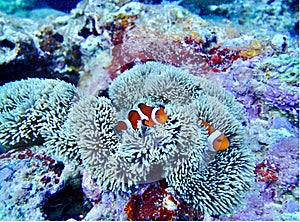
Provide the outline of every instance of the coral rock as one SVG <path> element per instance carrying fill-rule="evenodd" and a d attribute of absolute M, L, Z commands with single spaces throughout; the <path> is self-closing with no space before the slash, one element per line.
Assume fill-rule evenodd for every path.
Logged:
<path fill-rule="evenodd" d="M 65 167 L 42 151 L 43 147 L 33 147 L 29 149 L 21 149 L 16 152 L 14 151 L 9 151 L 8 153 L 0 155 L 0 166 L 1 184 L 0 189 L 1 193 L 0 210 L 0 220 L 44 220 L 45 216 L 42 209 L 44 203 L 47 199 L 50 196 L 61 190 L 67 178 L 63 177 L 62 172 Z"/>

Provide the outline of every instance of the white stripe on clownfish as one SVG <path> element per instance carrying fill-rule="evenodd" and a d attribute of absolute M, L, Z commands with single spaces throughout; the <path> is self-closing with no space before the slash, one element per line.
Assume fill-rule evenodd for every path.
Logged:
<path fill-rule="evenodd" d="M 155 124 L 161 124 L 158 120 L 157 122 L 156 114 L 158 110 L 159 112 L 160 108 L 161 107 L 157 107 L 153 109 L 151 113 L 151 118 Z"/>
<path fill-rule="evenodd" d="M 149 120 L 149 117 L 144 114 L 140 108 L 136 108 L 138 109 L 135 109 L 138 113 L 140 117 L 141 120 Z"/>

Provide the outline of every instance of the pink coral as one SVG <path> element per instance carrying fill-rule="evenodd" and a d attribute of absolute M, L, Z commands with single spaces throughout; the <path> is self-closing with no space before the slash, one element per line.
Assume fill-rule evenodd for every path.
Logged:
<path fill-rule="evenodd" d="M 133 30 L 123 38 L 123 43 L 115 46 L 112 51 L 113 58 L 110 66 L 106 67 L 109 73 L 112 78 L 116 77 L 118 72 L 122 72 L 132 67 L 137 62 L 158 61 L 187 69 L 192 73 L 203 74 L 210 70 L 204 56 L 199 52 L 198 48 L 176 39 L 168 38 L 160 33 L 140 30 Z"/>
<path fill-rule="evenodd" d="M 239 58 L 247 59 L 240 54 L 240 50 L 236 49 L 222 48 L 221 45 L 216 45 L 207 49 L 204 49 L 205 44 L 202 39 L 191 35 L 187 35 L 182 39 L 169 37 L 160 32 L 156 31 L 142 30 L 135 28 L 123 34 L 123 40 L 118 40 L 119 44 L 115 45 L 112 51 L 112 60 L 110 65 L 106 67 L 106 69 L 113 80 L 118 74 L 119 74 L 135 65 L 137 63 L 143 63 L 147 61 L 157 61 L 168 64 L 188 70 L 191 74 L 198 75 L 206 74 L 210 71 L 216 72 L 225 71 L 233 62 Z"/>

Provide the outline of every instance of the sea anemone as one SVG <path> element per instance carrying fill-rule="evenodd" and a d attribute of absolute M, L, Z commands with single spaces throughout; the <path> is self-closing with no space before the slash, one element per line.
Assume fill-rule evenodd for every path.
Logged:
<path fill-rule="evenodd" d="M 127 191 L 131 185 L 150 182 L 166 178 L 168 185 L 175 188 L 177 192 L 187 203 L 191 203 L 197 209 L 208 215 L 217 215 L 231 213 L 242 201 L 245 192 L 249 190 L 254 177 L 253 172 L 254 167 L 253 160 L 246 144 L 245 129 L 242 123 L 244 121 L 241 106 L 237 103 L 232 95 L 216 85 L 202 78 L 193 76 L 181 69 L 156 62 L 148 62 L 142 65 L 137 65 L 126 71 L 114 80 L 109 89 L 109 96 L 111 100 L 104 98 L 94 98 L 81 104 L 78 108 L 79 121 L 77 121 L 76 126 L 80 150 L 84 163 L 93 173 L 98 184 L 114 191 Z M 168 118 L 166 122 L 149 127 L 139 126 L 136 130 L 129 126 L 128 128 L 119 132 L 115 128 L 119 122 L 127 119 L 130 110 L 137 109 L 141 102 L 153 107 L 163 106 Z M 224 151 L 216 151 L 209 148 L 208 141 L 209 133 L 206 127 L 202 125 L 203 120 L 225 134 L 230 143 L 229 147 Z"/>
<path fill-rule="evenodd" d="M 74 130 L 74 126 L 76 125 L 76 119 L 74 119 L 72 108 L 71 107 L 70 112 L 70 113 L 66 119 L 66 120 L 58 130 L 53 131 L 49 131 L 48 135 L 44 138 L 45 142 L 43 144 L 47 152 L 53 156 L 54 157 L 66 163 L 74 161 L 75 164 L 79 164 L 81 160 L 81 157 L 79 152 L 77 136 Z"/>
<path fill-rule="evenodd" d="M 102 97 L 86 96 L 74 105 L 70 116 L 73 120 L 69 126 L 73 129 L 76 135 L 77 146 L 75 148 L 77 152 L 79 150 L 81 158 L 84 164 L 93 174 L 98 181 L 103 177 L 104 171 L 108 170 L 107 168 L 103 168 L 115 157 L 113 155 L 116 151 L 118 143 L 118 138 L 114 131 L 114 127 L 116 124 L 116 112 L 109 99 Z M 61 149 L 61 153 L 65 152 L 65 149 Z"/>
<path fill-rule="evenodd" d="M 61 127 L 62 123 L 66 120 L 69 110 L 73 103 L 79 99 L 79 94 L 75 86 L 60 80 L 44 79 L 33 78 L 31 79 L 23 80 L 7 83 L 0 87 L 0 144 L 6 149 L 18 147 L 25 145 L 42 144 L 46 136 L 50 136 Z"/>

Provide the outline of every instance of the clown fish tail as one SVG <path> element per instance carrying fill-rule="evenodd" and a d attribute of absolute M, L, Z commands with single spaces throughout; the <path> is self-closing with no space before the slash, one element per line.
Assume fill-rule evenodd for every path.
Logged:
<path fill-rule="evenodd" d="M 202 121 L 202 125 L 203 125 L 207 128 L 208 134 L 212 134 L 215 130 L 215 128 L 205 121 L 204 120 L 200 120 Z"/>

